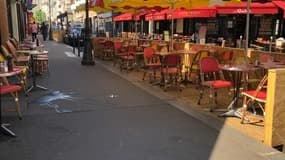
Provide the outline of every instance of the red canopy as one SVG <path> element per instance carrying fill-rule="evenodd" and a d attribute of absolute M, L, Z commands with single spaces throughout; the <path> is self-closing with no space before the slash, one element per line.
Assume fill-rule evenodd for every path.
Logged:
<path fill-rule="evenodd" d="M 278 13 L 278 9 L 272 2 L 262 3 L 261 3 L 254 2 L 250 4 L 250 13 L 253 14 L 276 14 Z M 229 4 L 225 6 L 217 6 L 217 13 L 220 14 L 246 14 L 247 12 L 247 8 L 246 10 L 247 3 L 245 2 L 238 4 Z"/>
<path fill-rule="evenodd" d="M 114 16 L 114 21 L 123 21 L 136 20 L 136 21 L 140 20 L 140 18 L 141 16 L 146 14 L 146 12 L 139 12 L 134 14 L 128 13 L 124 13 L 115 17 Z"/>
<path fill-rule="evenodd" d="M 130 13 L 126 13 L 119 15 L 113 18 L 115 19 L 112 20 L 117 21 L 126 21 L 133 20 L 133 15 Z"/>
<path fill-rule="evenodd" d="M 151 13 L 150 13 L 145 16 L 145 20 L 147 21 L 152 20 L 165 20 L 167 13 L 171 12 L 170 11 L 169 9 L 165 9 L 159 12 Z"/>
<path fill-rule="evenodd" d="M 283 1 L 272 1 L 273 5 L 274 4 L 283 10 L 283 18 L 285 18 L 285 2 Z"/>
<path fill-rule="evenodd" d="M 185 18 L 200 18 L 215 17 L 216 15 L 216 8 L 214 7 L 201 7 L 197 8 L 192 8 L 191 10 L 183 9 L 175 9 L 173 13 L 173 17 L 174 19 Z M 147 14 L 145 18 L 145 20 L 165 20 L 165 18 L 170 19 L 171 19 L 172 16 L 171 11 L 170 9 L 166 9 L 159 12 L 158 12 L 151 14 Z"/>

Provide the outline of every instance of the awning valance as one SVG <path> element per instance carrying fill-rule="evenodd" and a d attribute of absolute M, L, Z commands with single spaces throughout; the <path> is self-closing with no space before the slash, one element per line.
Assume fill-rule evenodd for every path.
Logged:
<path fill-rule="evenodd" d="M 175 19 L 184 18 L 201 18 L 216 17 L 216 8 L 214 7 L 200 7 L 198 8 L 193 8 L 190 10 L 180 9 L 176 9 L 173 14 L 173 18 Z M 168 19 L 171 19 L 172 16 L 170 12 L 167 16 Z"/>
<path fill-rule="evenodd" d="M 168 9 L 163 9 L 165 10 L 154 12 L 155 13 L 150 13 L 145 16 L 145 20 L 147 21 L 152 20 L 165 20 L 168 13 L 170 13 L 170 10 Z"/>
<path fill-rule="evenodd" d="M 130 13 L 124 13 L 115 17 L 114 18 L 113 20 L 116 21 L 128 21 L 133 20 L 133 15 Z"/>
<path fill-rule="evenodd" d="M 137 21 L 141 19 L 139 18 L 147 13 L 143 12 L 139 12 L 137 13 L 133 13 L 135 14 L 129 13 L 124 13 L 115 17 L 114 16 L 114 21 L 128 21 L 133 20 Z"/>
<path fill-rule="evenodd" d="M 272 2 L 262 3 L 260 3 L 254 2 L 250 4 L 250 14 L 277 14 L 278 12 L 278 8 Z M 220 14 L 246 14 L 247 12 L 247 3 L 245 2 L 238 4 L 229 4 L 225 6 L 217 6 L 217 13 Z"/>
<path fill-rule="evenodd" d="M 187 18 L 202 18 L 215 17 L 216 15 L 216 8 L 214 7 L 201 7 L 197 8 L 192 8 L 191 10 L 183 9 L 175 9 L 173 12 L 173 17 L 174 19 Z M 170 9 L 166 9 L 159 12 L 158 12 L 151 14 L 147 14 L 145 18 L 145 20 L 160 20 L 171 19 L 172 15 L 171 11 Z"/>

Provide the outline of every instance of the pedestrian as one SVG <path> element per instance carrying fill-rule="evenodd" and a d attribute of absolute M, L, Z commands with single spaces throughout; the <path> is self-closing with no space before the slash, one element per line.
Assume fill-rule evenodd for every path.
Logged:
<path fill-rule="evenodd" d="M 48 30 L 47 24 L 46 26 L 45 22 L 43 22 L 41 28 L 41 32 L 43 36 L 43 40 L 46 41 L 47 35 L 47 31 L 48 33 L 47 29 Z"/>
<path fill-rule="evenodd" d="M 37 39 L 38 30 L 38 26 L 35 22 L 35 20 L 31 26 L 32 36 L 32 40 L 34 43 L 35 39 Z"/>

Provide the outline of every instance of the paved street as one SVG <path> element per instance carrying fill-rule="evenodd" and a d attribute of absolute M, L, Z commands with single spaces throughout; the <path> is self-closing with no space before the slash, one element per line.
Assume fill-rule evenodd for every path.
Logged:
<path fill-rule="evenodd" d="M 124 74 L 118 75 L 119 71 L 111 71 L 99 62 L 94 66 L 82 66 L 80 58 L 72 54 L 72 48 L 60 43 L 46 41 L 45 47 L 49 52 L 49 73 L 40 77 L 38 83 L 50 89 L 46 91 L 34 90 L 29 97 L 22 96 L 21 101 L 23 112 L 23 120 L 18 120 L 15 113 L 3 113 L 3 121 L 11 123 L 11 129 L 18 135 L 14 139 L 0 134 L 0 160 L 77 160 L 81 159 L 86 160 L 201 160 L 213 159 L 218 160 L 259 160 L 266 159 L 279 160 L 284 159 L 285 155 L 266 146 L 238 132 L 233 129 L 207 117 L 197 118 L 196 113 L 186 114 L 177 108 L 178 104 L 174 105 L 175 101 L 168 102 L 166 97 L 158 97 L 159 93 L 148 92 L 136 83 L 131 82 L 124 78 Z"/>

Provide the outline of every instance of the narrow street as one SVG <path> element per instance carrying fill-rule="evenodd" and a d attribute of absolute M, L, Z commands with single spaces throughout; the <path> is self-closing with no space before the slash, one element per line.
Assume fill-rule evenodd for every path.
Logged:
<path fill-rule="evenodd" d="M 246 159 L 250 160 L 273 159 L 284 159 L 284 155 L 222 124 L 219 128 L 211 126 L 211 118 L 207 124 L 177 109 L 162 98 L 156 97 L 116 74 L 108 70 L 99 62 L 94 66 L 82 66 L 80 58 L 72 54 L 72 48 L 60 43 L 45 41 L 45 47 L 49 52 L 49 73 L 38 78 L 38 83 L 49 88 L 47 91 L 35 90 L 27 97 L 21 94 L 21 101 L 23 113 L 23 120 L 18 120 L 14 113 L 3 113 L 3 121 L 11 123 L 11 128 L 17 135 L 16 139 L 0 134 L 0 160 L 7 160 L 77 160 L 81 159 L 88 160 L 186 160 L 192 159 L 197 160 L 215 159 L 220 160 L 235 160 Z"/>

